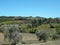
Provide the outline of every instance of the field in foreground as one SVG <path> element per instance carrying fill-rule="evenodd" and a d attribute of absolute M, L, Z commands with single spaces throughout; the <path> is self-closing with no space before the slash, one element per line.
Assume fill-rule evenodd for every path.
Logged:
<path fill-rule="evenodd" d="M 41 43 L 31 44 L 21 44 L 24 45 L 60 45 L 60 40 L 56 41 L 49 41 L 45 43 Z"/>
<path fill-rule="evenodd" d="M 20 34 L 23 36 L 23 40 L 26 41 L 35 40 L 36 42 L 37 38 L 35 34 L 31 34 L 27 33 L 29 34 L 25 33 Z M 55 40 L 57 41 L 49 41 L 45 43 L 40 43 L 28 44 L 20 44 L 23 45 L 60 45 L 60 40 Z M 3 35 L 4 34 L 0 33 L 0 43 L 3 42 L 4 42 Z M 20 45 L 19 43 L 18 45 Z"/>
<path fill-rule="evenodd" d="M 34 41 L 38 40 L 35 34 L 24 33 L 20 33 L 22 36 L 22 40 L 25 41 L 29 41 L 33 40 Z M 0 33 L 0 42 L 4 42 L 4 34 L 2 33 Z"/>

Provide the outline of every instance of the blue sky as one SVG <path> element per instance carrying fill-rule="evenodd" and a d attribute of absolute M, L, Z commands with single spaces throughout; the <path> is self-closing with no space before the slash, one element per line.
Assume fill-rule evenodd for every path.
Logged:
<path fill-rule="evenodd" d="M 0 0 L 0 16 L 34 16 L 47 17 L 60 17 L 60 0 Z"/>

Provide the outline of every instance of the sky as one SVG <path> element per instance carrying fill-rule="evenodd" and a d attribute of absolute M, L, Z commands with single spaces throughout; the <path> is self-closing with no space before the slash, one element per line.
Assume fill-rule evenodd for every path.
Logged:
<path fill-rule="evenodd" d="M 37 16 L 44 17 L 60 17 L 60 0 L 0 0 L 0 16 L 33 16 L 33 17 Z"/>

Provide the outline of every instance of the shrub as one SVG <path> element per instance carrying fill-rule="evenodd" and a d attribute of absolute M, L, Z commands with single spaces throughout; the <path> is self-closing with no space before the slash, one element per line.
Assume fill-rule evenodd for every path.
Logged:
<path fill-rule="evenodd" d="M 60 29 L 58 28 L 56 28 L 57 35 L 58 33 L 60 36 Z"/>
<path fill-rule="evenodd" d="M 38 39 L 39 39 L 39 41 L 43 40 L 45 43 L 48 39 L 51 40 L 51 39 L 54 40 L 60 39 L 60 35 L 55 32 L 55 30 L 48 30 L 50 31 L 46 30 L 44 31 L 38 30 L 36 30 L 36 34 Z"/>
<path fill-rule="evenodd" d="M 58 34 L 53 34 L 52 37 L 53 40 L 59 39 L 60 37 Z"/>
<path fill-rule="evenodd" d="M 17 42 L 18 44 L 20 37 L 20 35 L 18 30 L 19 30 L 18 26 L 20 25 L 15 24 L 12 24 L 8 25 L 4 25 L 2 26 L 4 31 L 4 36 L 5 42 L 7 38 L 9 42 L 10 40 L 11 44 L 12 45 L 14 45 L 12 44 L 16 45 Z"/>
<path fill-rule="evenodd" d="M 37 30 L 36 33 L 37 36 L 40 42 L 42 39 L 45 43 L 47 41 L 47 37 L 48 37 L 46 32 Z"/>

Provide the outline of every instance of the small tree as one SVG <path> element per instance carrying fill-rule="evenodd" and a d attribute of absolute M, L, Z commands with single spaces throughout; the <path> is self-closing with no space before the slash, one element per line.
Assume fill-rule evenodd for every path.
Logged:
<path fill-rule="evenodd" d="M 18 27 L 20 26 L 16 24 L 10 24 L 8 25 L 4 25 L 2 26 L 4 30 L 4 36 L 5 42 L 7 38 L 9 41 L 10 43 L 11 41 L 11 45 L 16 45 L 16 43 L 18 43 L 21 35 L 20 35 L 18 30 L 20 29 Z"/>

